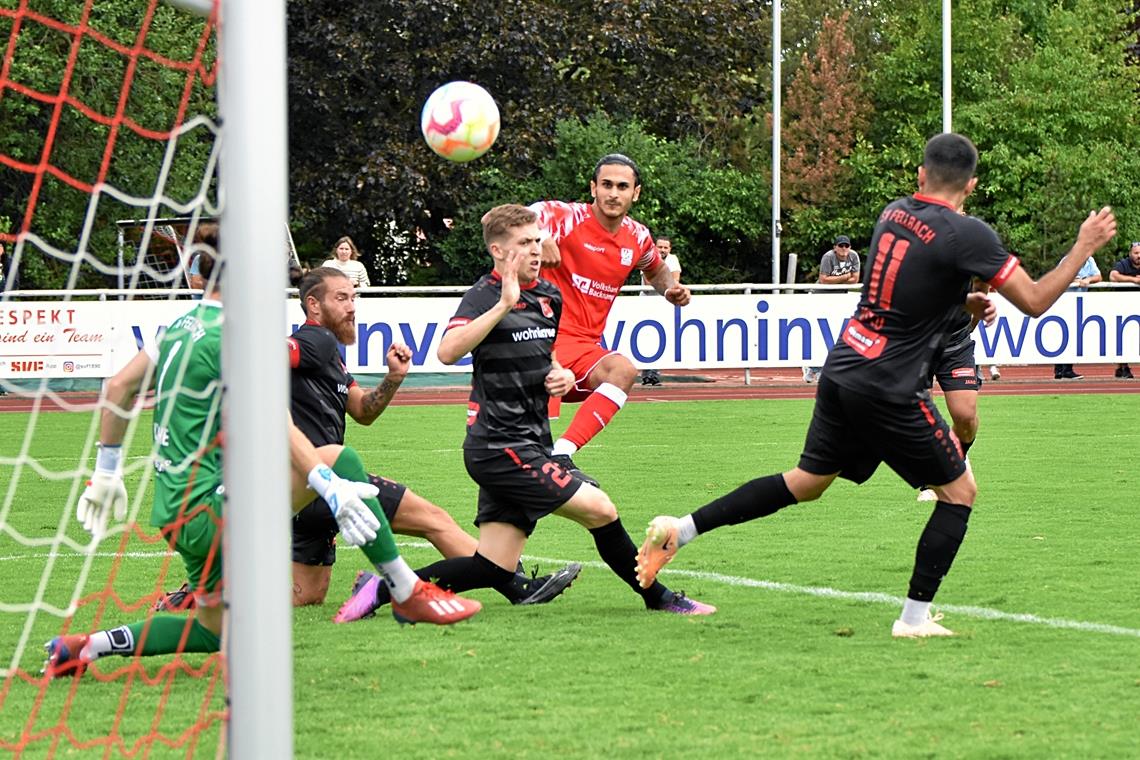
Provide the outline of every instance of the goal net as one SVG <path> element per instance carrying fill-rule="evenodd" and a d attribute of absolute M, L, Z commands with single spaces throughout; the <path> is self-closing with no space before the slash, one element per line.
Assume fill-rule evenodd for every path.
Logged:
<path fill-rule="evenodd" d="M 217 169 L 222 151 L 215 87 L 220 69 L 216 16 L 199 16 L 157 0 L 0 2 L 0 241 L 7 255 L 4 300 L 0 307 L 0 624 L 0 748 L 18 757 L 82 756 L 211 757 L 232 743 L 227 734 L 227 659 L 221 653 L 102 658 L 80 676 L 50 680 L 43 675 L 44 643 L 61 634 L 87 633 L 153 617 L 155 602 L 186 579 L 183 564 L 149 522 L 152 497 L 152 413 L 146 396 L 125 413 L 130 421 L 123 446 L 129 517 L 96 543 L 76 519 L 75 505 L 92 473 L 105 400 L 100 394 L 65 391 L 68 376 L 107 377 L 155 334 L 132 324 L 133 307 L 146 304 L 174 317 L 191 307 L 187 273 L 196 229 L 221 213 Z M 183 612 L 188 629 L 194 612 Z"/>

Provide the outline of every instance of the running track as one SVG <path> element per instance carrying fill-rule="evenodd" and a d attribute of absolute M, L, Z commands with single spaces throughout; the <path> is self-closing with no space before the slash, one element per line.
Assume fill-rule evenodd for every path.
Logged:
<path fill-rule="evenodd" d="M 635 402 L 665 402 L 703 400 L 767 399 L 803 399 L 814 397 L 815 386 L 803 383 L 799 370 L 777 369 L 753 369 L 751 373 L 751 384 L 746 384 L 743 370 L 684 371 L 665 371 L 663 385 L 655 387 L 635 386 L 629 398 Z M 1076 368 L 1086 376 L 1082 380 L 1066 381 L 1052 380 L 1052 366 L 1026 366 L 1004 367 L 999 381 L 984 380 L 982 395 L 1028 395 L 1140 393 L 1140 380 L 1123 380 L 1112 378 L 1114 365 L 1080 365 Z M 393 401 L 393 405 L 459 404 L 467 400 L 468 388 L 464 386 L 443 387 L 405 387 Z M 82 410 L 92 408 L 97 399 L 92 393 L 57 393 L 42 400 L 41 411 Z M 34 399 L 13 394 L 0 396 L 0 412 L 31 412 L 34 407 Z"/>

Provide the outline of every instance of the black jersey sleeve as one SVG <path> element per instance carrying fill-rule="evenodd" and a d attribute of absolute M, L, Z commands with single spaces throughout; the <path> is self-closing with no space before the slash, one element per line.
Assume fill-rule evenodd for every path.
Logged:
<path fill-rule="evenodd" d="M 338 346 L 335 336 L 326 328 L 306 325 L 294 333 L 292 337 L 298 348 L 299 355 L 296 366 L 301 369 L 316 369 L 327 366 L 335 356 L 339 361 Z"/>
<path fill-rule="evenodd" d="M 465 324 L 475 319 L 492 308 L 499 301 L 501 294 L 501 289 L 495 279 L 489 276 L 484 276 L 464 294 L 456 311 L 448 323 L 447 328 Z"/>
<path fill-rule="evenodd" d="M 1006 281 L 1019 264 L 1018 259 L 1009 253 L 995 231 L 986 223 L 973 217 L 968 217 L 965 223 L 958 228 L 959 242 L 964 252 L 960 258 L 960 269 L 965 274 L 978 277 L 997 288 Z"/>

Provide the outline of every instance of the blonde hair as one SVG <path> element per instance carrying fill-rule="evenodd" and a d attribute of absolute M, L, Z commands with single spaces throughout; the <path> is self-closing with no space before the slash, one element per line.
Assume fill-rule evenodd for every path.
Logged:
<path fill-rule="evenodd" d="M 509 229 L 533 223 L 537 219 L 537 215 L 528 208 L 517 204 L 503 204 L 493 208 L 482 217 L 483 233 L 484 242 L 489 251 L 491 243 L 504 237 Z"/>
<path fill-rule="evenodd" d="M 360 255 L 359 250 L 353 240 L 347 236 L 343 236 L 337 240 L 335 244 L 333 245 L 330 257 L 335 260 L 337 257 L 336 253 L 341 244 L 347 243 L 351 251 L 351 259 L 358 260 Z"/>

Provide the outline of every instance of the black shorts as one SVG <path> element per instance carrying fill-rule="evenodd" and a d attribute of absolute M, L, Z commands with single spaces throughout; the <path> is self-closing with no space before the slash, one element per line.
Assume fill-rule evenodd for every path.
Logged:
<path fill-rule="evenodd" d="M 971 339 L 942 353 L 934 367 L 934 376 L 943 392 L 959 391 L 963 390 L 980 391 L 982 384 L 982 379 L 975 362 L 975 341 Z"/>
<path fill-rule="evenodd" d="M 880 400 L 842 388 L 824 373 L 819 382 L 814 409 L 799 467 L 812 474 L 827 475 L 838 472 L 841 477 L 860 484 L 868 479 L 883 461 L 914 488 L 949 483 L 964 474 L 966 467 L 959 444 L 929 396 L 902 403 Z"/>
<path fill-rule="evenodd" d="M 583 480 L 551 461 L 547 450 L 538 444 L 502 449 L 464 449 L 464 462 L 468 473 L 479 486 L 477 517 L 473 523 L 477 526 L 485 522 L 499 522 L 516 526 L 530 536 L 539 519 L 553 512 L 570 500 L 583 484 Z"/>
<path fill-rule="evenodd" d="M 293 562 L 313 566 L 332 566 L 335 562 L 335 537 L 338 532 L 338 526 L 325 501 L 318 497 L 293 517 L 292 532 Z M 398 507 L 407 489 L 405 485 L 374 475 L 369 475 L 369 481 L 379 489 L 378 499 L 389 523 L 393 522 Z"/>

